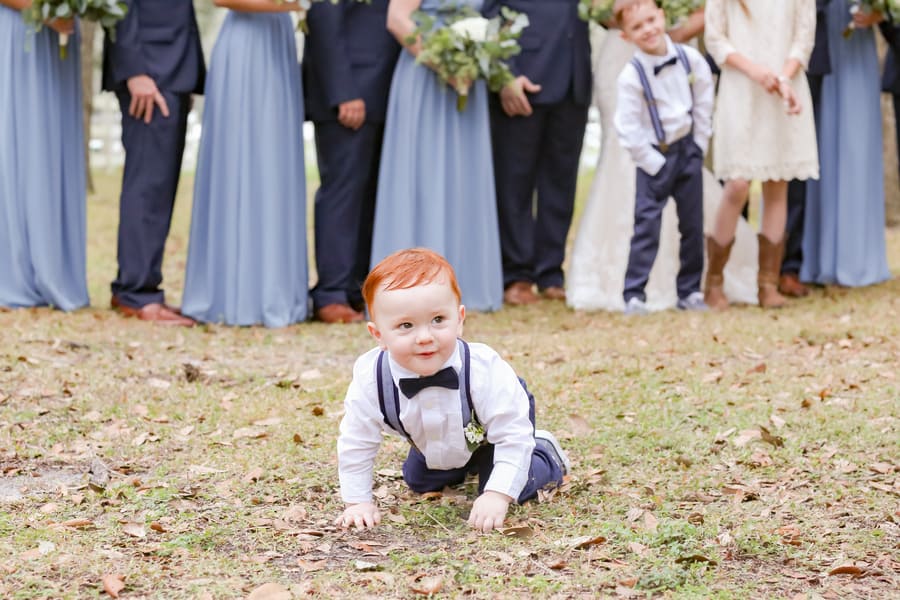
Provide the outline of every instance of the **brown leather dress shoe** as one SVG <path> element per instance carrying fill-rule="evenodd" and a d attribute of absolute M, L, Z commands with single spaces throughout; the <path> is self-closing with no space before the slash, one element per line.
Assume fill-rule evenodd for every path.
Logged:
<path fill-rule="evenodd" d="M 365 321 L 363 313 L 354 310 L 347 304 L 334 303 L 323 306 L 315 311 L 315 318 L 320 321 L 330 324 L 343 323 L 353 323 Z"/>
<path fill-rule="evenodd" d="M 111 300 L 111 307 L 125 317 L 135 317 L 140 320 L 151 322 L 161 325 L 173 326 L 192 327 L 197 324 L 194 320 L 184 316 L 164 304 L 158 303 L 151 303 L 138 308 L 123 305 L 117 297 L 113 296 Z"/>
<path fill-rule="evenodd" d="M 805 297 L 810 294 L 809 288 L 799 281 L 798 275 L 791 273 L 785 273 L 780 276 L 779 281 L 778 288 L 782 295 L 798 298 Z"/>
<path fill-rule="evenodd" d="M 560 286 L 550 286 L 541 290 L 541 294 L 545 299 L 557 301 L 566 301 L 566 293 L 564 288 Z"/>
<path fill-rule="evenodd" d="M 540 298 L 532 290 L 533 284 L 526 281 L 518 281 L 509 285 L 504 292 L 504 303 L 511 305 L 527 305 L 539 302 Z"/>

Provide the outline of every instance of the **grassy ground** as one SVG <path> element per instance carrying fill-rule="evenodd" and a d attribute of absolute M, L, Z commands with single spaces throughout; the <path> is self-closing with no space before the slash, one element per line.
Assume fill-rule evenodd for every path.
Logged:
<path fill-rule="evenodd" d="M 90 203 L 89 277 L 93 308 L 66 315 L 43 309 L 0 312 L 0 597 L 16 598 L 146 597 L 151 598 L 274 598 L 278 588 L 296 597 L 410 597 L 431 593 L 446 597 L 882 598 L 896 596 L 900 578 L 900 279 L 861 291 L 827 287 L 777 313 L 749 307 L 704 316 L 671 312 L 633 319 L 605 313 L 575 313 L 555 303 L 468 317 L 466 337 L 494 345 L 526 379 L 537 396 L 539 426 L 556 431 L 573 458 L 574 472 L 565 487 L 546 501 L 512 509 L 507 535 L 470 533 L 465 524 L 473 486 L 425 499 L 408 494 L 398 474 L 405 445 L 394 438 L 385 442 L 375 486 L 387 520 L 375 532 L 339 532 L 329 525 L 338 510 L 334 445 L 343 397 L 355 356 L 372 346 L 363 327 L 309 323 L 281 330 L 218 327 L 172 330 L 121 318 L 106 308 L 115 267 L 116 177 L 102 174 Z M 190 180 L 183 187 L 166 260 L 167 290 L 180 291 L 187 239 Z M 889 231 L 891 265 L 900 268 L 900 231 Z"/>

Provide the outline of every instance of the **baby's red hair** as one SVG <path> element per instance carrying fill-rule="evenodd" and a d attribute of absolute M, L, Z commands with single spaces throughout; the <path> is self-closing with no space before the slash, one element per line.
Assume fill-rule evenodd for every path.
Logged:
<path fill-rule="evenodd" d="M 380 261 L 369 273 L 362 287 L 362 294 L 371 316 L 373 312 L 373 304 L 376 293 L 380 290 L 405 289 L 446 279 L 457 299 L 461 303 L 461 293 L 453 268 L 443 256 L 429 249 L 421 247 L 397 251 Z"/>

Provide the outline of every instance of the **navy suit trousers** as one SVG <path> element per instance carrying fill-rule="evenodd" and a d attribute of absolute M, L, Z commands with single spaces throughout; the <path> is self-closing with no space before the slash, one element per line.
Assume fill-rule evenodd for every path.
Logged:
<path fill-rule="evenodd" d="M 703 222 L 703 154 L 691 135 L 687 135 L 671 145 L 666 154 L 666 163 L 656 175 L 652 176 L 637 168 L 634 228 L 625 279 L 624 298 L 626 304 L 633 296 L 646 301 L 644 289 L 658 252 L 662 212 L 670 196 L 675 200 L 680 236 L 680 267 L 676 283 L 678 298 L 684 299 L 694 292 L 699 292 L 704 261 L 703 248 L 704 239 Z"/>
<path fill-rule="evenodd" d="M 367 122 L 357 131 L 346 128 L 336 121 L 315 122 L 315 138 L 321 182 L 315 197 L 315 251 L 318 281 L 311 293 L 315 310 L 330 304 L 357 304 L 362 302 L 360 289 L 369 269 L 376 192 L 384 124 Z"/>
<path fill-rule="evenodd" d="M 188 114 L 190 109 L 190 93 L 178 94 L 162 91 L 170 114 L 164 118 L 157 108 L 149 125 L 127 114 L 132 97 L 126 90 L 117 93 L 122 115 L 122 140 L 125 151 L 125 161 L 121 196 L 118 235 L 118 274 L 111 286 L 112 292 L 124 306 L 139 308 L 150 303 L 164 303 L 164 294 L 160 286 L 162 282 L 162 265 L 165 243 L 169 231 L 183 155 Z"/>
<path fill-rule="evenodd" d="M 780 273 L 798 275 L 802 264 L 802 240 L 803 236 L 806 196 L 806 181 L 793 180 L 788 184 L 787 214 L 784 255 Z M 823 76 L 807 74 L 813 105 L 815 120 L 818 126 L 822 83 Z"/>
<path fill-rule="evenodd" d="M 579 162 L 589 106 L 576 103 L 569 98 L 555 104 L 533 105 L 533 114 L 528 117 L 509 117 L 503 110 L 497 97 L 491 97 L 491 128 L 499 227 L 505 287 L 517 281 L 535 282 L 541 288 L 564 286 L 562 264 L 564 259 L 566 240 L 572 219 Z"/>
<path fill-rule="evenodd" d="M 477 449 L 465 466 L 455 469 L 442 470 L 428 468 L 423 454 L 414 447 L 410 448 L 407 458 L 403 465 L 403 477 L 410 489 L 418 493 L 423 493 L 442 490 L 446 487 L 462 484 L 468 474 L 478 474 L 478 494 L 482 494 L 492 472 L 494 464 L 493 460 L 494 446 L 488 444 Z M 538 445 L 533 452 L 527 482 L 516 501 L 522 503 L 537 496 L 539 490 L 549 487 L 554 488 L 562 483 L 564 474 L 545 450 Z M 534 397 L 528 392 L 530 407 L 530 419 L 533 427 L 535 422 Z"/>

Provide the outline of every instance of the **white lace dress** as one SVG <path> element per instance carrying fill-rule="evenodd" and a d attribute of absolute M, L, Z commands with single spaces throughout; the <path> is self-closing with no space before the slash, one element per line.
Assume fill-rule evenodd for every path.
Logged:
<path fill-rule="evenodd" d="M 736 69 L 723 65 L 713 121 L 713 156 L 715 173 L 721 179 L 741 178 L 763 180 L 817 179 L 819 171 L 815 129 L 810 92 L 806 78 L 801 71 L 791 82 L 803 107 L 800 115 L 787 115 L 780 96 L 767 93 L 761 86 Z M 745 14 L 737 0 L 707 0 L 705 14 L 705 40 L 707 49 L 720 66 L 729 54 L 736 51 L 780 74 L 787 57 L 796 58 L 805 68 L 815 41 L 816 0 L 755 0 L 745 2 L 751 15 Z"/>
<path fill-rule="evenodd" d="M 634 220 L 635 166 L 627 152 L 619 144 L 613 124 L 616 96 L 616 81 L 619 73 L 633 54 L 633 46 L 621 39 L 618 30 L 605 33 L 599 27 L 591 39 L 594 46 L 594 98 L 601 115 L 601 151 L 588 198 L 578 226 L 567 274 L 567 302 L 574 309 L 620 311 L 624 309 L 623 290 Z M 651 311 L 673 308 L 677 303 L 676 280 L 679 264 L 679 235 L 674 202 L 669 202 L 663 212 L 659 250 L 646 287 L 647 302 Z M 754 232 L 742 218 L 738 225 L 735 245 L 725 271 L 725 292 L 732 302 L 756 303 L 757 244 Z M 704 170 L 704 223 L 707 232 L 711 231 L 721 194 L 721 186 L 711 173 Z"/>

